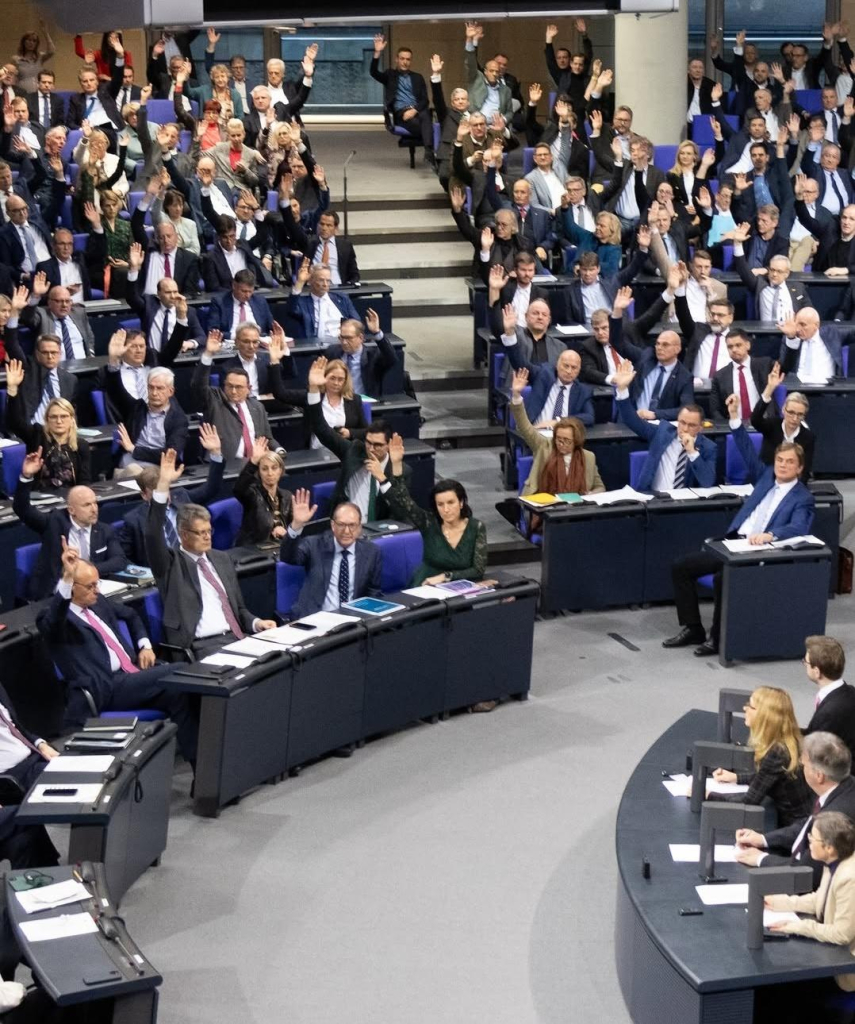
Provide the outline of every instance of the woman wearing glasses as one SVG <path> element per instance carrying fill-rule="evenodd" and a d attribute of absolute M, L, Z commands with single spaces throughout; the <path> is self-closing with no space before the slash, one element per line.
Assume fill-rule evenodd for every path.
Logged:
<path fill-rule="evenodd" d="M 242 470 L 235 484 L 234 495 L 243 506 L 243 519 L 235 542 L 237 546 L 261 544 L 282 539 L 292 519 L 293 495 L 280 484 L 285 473 L 285 462 L 279 454 L 268 450 L 268 439 L 264 437 L 255 438 L 251 457 Z"/>
<path fill-rule="evenodd" d="M 11 360 L 7 365 L 7 421 L 9 426 L 25 443 L 29 452 L 35 452 L 42 457 L 35 485 L 42 490 L 58 490 L 92 482 L 90 448 L 88 442 L 78 437 L 75 409 L 68 400 L 58 397 L 48 399 L 43 413 L 44 425 L 28 423 L 23 396 L 20 391 L 25 375 L 23 364 L 17 360 Z"/>
<path fill-rule="evenodd" d="M 767 379 L 767 384 L 751 413 L 751 426 L 763 436 L 759 459 L 766 465 L 774 465 L 775 449 L 784 441 L 797 442 L 804 450 L 804 464 L 801 476 L 802 482 L 807 482 L 810 477 L 816 437 L 806 422 L 809 406 L 808 399 L 801 392 L 790 392 L 784 402 L 781 417 L 769 415 L 769 405 L 774 402 L 774 393 L 777 387 L 783 383 L 785 377 L 779 363 L 775 362 Z"/>
<path fill-rule="evenodd" d="M 743 775 L 719 768 L 712 773 L 714 781 L 749 785 L 748 793 L 721 794 L 711 793 L 707 799 L 757 805 L 768 797 L 774 804 L 777 811 L 779 827 L 784 827 L 805 818 L 811 811 L 815 796 L 806 783 L 799 761 L 801 734 L 789 694 L 782 689 L 764 686 L 753 691 L 745 708 L 745 720 L 749 730 L 748 744 L 754 751 L 755 771 Z"/>

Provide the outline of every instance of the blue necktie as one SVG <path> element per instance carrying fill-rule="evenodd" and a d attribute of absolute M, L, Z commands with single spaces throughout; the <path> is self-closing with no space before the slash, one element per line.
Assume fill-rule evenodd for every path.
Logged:
<path fill-rule="evenodd" d="M 565 385 L 561 385 L 557 394 L 552 413 L 552 418 L 555 419 L 561 418 L 563 414 L 564 402 L 566 387 Z"/>
<path fill-rule="evenodd" d="M 163 352 L 167 346 L 169 341 L 170 333 L 168 329 L 169 319 L 169 311 L 166 309 L 163 310 L 163 320 L 161 334 L 161 338 L 160 351 Z"/>
<path fill-rule="evenodd" d="M 84 116 L 88 119 L 94 107 L 95 102 L 95 98 L 93 97 L 88 99 L 86 103 L 85 112 Z"/>
<path fill-rule="evenodd" d="M 170 548 L 177 548 L 179 545 L 179 538 L 177 532 L 173 523 L 171 514 L 173 510 L 168 506 L 165 518 L 164 527 L 164 533 L 167 544 Z"/>
<path fill-rule="evenodd" d="M 652 392 L 649 405 L 651 411 L 656 409 L 658 406 L 662 388 L 666 375 L 665 367 L 659 366 L 659 373 Z"/>
<path fill-rule="evenodd" d="M 846 204 L 846 203 L 838 185 L 836 172 L 825 172 L 828 174 L 830 182 L 836 197 L 840 205 L 840 212 Z"/>
<path fill-rule="evenodd" d="M 830 120 L 832 131 L 832 140 L 836 145 L 838 142 L 838 116 L 836 111 L 829 111 L 830 115 Z"/>
<path fill-rule="evenodd" d="M 350 574 L 349 565 L 349 558 L 350 550 L 346 548 L 341 551 L 339 575 L 338 581 L 339 599 L 341 605 L 345 604 L 349 599 Z"/>
<path fill-rule="evenodd" d="M 49 400 L 53 398 L 60 397 L 54 382 L 54 371 L 49 371 L 45 379 L 45 392 Z"/>
<path fill-rule="evenodd" d="M 67 359 L 75 359 L 73 346 L 67 324 L 66 318 L 63 317 L 57 321 L 60 327 L 63 345 L 65 353 Z"/>
<path fill-rule="evenodd" d="M 45 95 L 44 100 L 44 104 L 43 123 L 46 128 L 50 127 L 50 108 L 49 97 Z"/>
<path fill-rule="evenodd" d="M 31 262 L 31 272 L 35 273 L 37 265 L 37 258 L 33 240 L 31 236 L 29 226 L 24 224 L 21 229 L 23 236 L 27 259 Z"/>
<path fill-rule="evenodd" d="M 247 241 L 247 234 L 248 226 L 246 222 L 243 222 L 240 233 L 240 241 Z"/>

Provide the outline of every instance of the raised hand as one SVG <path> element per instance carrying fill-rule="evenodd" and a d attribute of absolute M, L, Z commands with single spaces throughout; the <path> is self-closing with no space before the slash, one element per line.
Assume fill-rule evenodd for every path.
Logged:
<path fill-rule="evenodd" d="M 439 54 L 433 54 L 430 59 L 431 71 L 432 75 L 441 75 L 444 66 L 444 62 Z"/>
<path fill-rule="evenodd" d="M 746 40 L 746 30 L 741 30 L 736 33 L 735 40 L 736 46 L 739 48 L 743 48 Z"/>
<path fill-rule="evenodd" d="M 820 123 L 814 123 L 809 126 L 808 131 L 808 135 L 811 142 L 820 142 L 824 139 L 825 131 L 826 130 L 824 124 Z"/>
<path fill-rule="evenodd" d="M 222 450 L 220 438 L 216 426 L 203 421 L 200 425 L 199 434 L 199 438 L 201 446 L 212 455 L 220 455 Z"/>
<path fill-rule="evenodd" d="M 298 488 L 294 494 L 291 505 L 292 521 L 291 525 L 295 531 L 299 531 L 314 517 L 318 506 L 310 504 L 311 499 L 310 490 L 303 488 Z"/>
<path fill-rule="evenodd" d="M 126 342 L 126 331 L 123 329 L 118 329 L 112 335 L 108 343 L 108 362 L 112 365 L 118 365 L 121 361 L 124 354 Z"/>
<path fill-rule="evenodd" d="M 522 368 L 513 372 L 512 381 L 512 392 L 515 397 L 520 396 L 525 387 L 528 385 L 529 373 L 526 368 Z"/>
<path fill-rule="evenodd" d="M 566 101 L 558 99 L 555 103 L 554 110 L 556 117 L 561 121 L 568 121 L 570 114 L 570 106 Z"/>
<path fill-rule="evenodd" d="M 698 201 L 700 206 L 704 209 L 708 209 L 712 204 L 712 199 L 710 191 L 707 187 L 701 187 L 698 191 Z"/>
<path fill-rule="evenodd" d="M 734 174 L 734 184 L 736 192 L 745 192 L 749 187 L 746 174 L 741 172 Z"/>
<path fill-rule="evenodd" d="M 622 163 L 624 158 L 623 150 L 621 140 L 616 136 L 611 140 L 610 147 L 615 163 Z"/>
<path fill-rule="evenodd" d="M 139 272 L 144 262 L 144 255 L 142 245 L 135 242 L 129 246 L 129 257 L 128 262 L 129 270 Z"/>
<path fill-rule="evenodd" d="M 605 88 L 613 84 L 614 78 L 614 73 L 613 69 L 605 69 L 600 75 L 597 81 L 597 91 L 600 92 Z"/>
<path fill-rule="evenodd" d="M 29 296 L 29 291 L 24 285 L 14 288 L 11 300 L 12 313 L 12 317 L 18 317 L 26 306 Z"/>
<path fill-rule="evenodd" d="M 456 187 L 452 187 L 449 194 L 451 206 L 455 213 L 459 213 L 463 210 L 465 203 L 465 194 L 462 188 Z"/>
<path fill-rule="evenodd" d="M 124 57 L 124 50 L 122 42 L 120 40 L 117 32 L 110 32 L 108 39 L 109 44 L 120 57 Z"/>
<path fill-rule="evenodd" d="M 624 313 L 632 302 L 633 298 L 633 292 L 631 286 L 624 286 L 617 290 L 614 301 L 612 313 L 617 317 L 622 317 Z"/>
<path fill-rule="evenodd" d="M 380 33 L 374 35 L 373 40 L 375 57 L 380 54 L 385 50 L 387 44 L 387 40 L 384 34 Z"/>
<path fill-rule="evenodd" d="M 23 382 L 25 374 L 23 364 L 20 360 L 10 359 L 6 365 L 6 377 L 7 389 L 11 388 L 11 394 L 14 396 L 20 386 Z"/>
<path fill-rule="evenodd" d="M 682 286 L 682 276 L 680 270 L 679 264 L 675 263 L 669 267 L 667 275 L 667 285 L 669 292 L 673 293 Z"/>
<path fill-rule="evenodd" d="M 734 420 L 741 420 L 741 404 L 739 396 L 734 393 L 728 396 L 726 400 L 726 405 L 729 419 Z"/>
<path fill-rule="evenodd" d="M 126 426 L 122 423 L 118 423 L 116 430 L 116 437 L 123 450 L 127 453 L 132 453 L 134 449 L 135 445 L 128 432 Z"/>
<path fill-rule="evenodd" d="M 325 383 L 325 371 L 327 364 L 327 359 L 324 357 L 319 357 L 311 364 L 308 375 L 307 383 L 310 391 L 316 391 L 323 390 Z"/>
<path fill-rule="evenodd" d="M 367 451 L 367 456 L 363 464 L 365 469 L 371 474 L 378 483 L 384 482 L 386 478 L 385 470 L 380 460 L 373 451 Z"/>
<path fill-rule="evenodd" d="M 587 30 L 586 26 L 586 22 L 584 18 L 579 17 L 574 20 L 574 26 L 577 32 L 582 35 L 586 35 Z"/>
<path fill-rule="evenodd" d="M 711 91 L 711 98 L 713 103 L 719 102 L 723 94 L 723 86 L 721 82 L 716 82 Z"/>
<path fill-rule="evenodd" d="M 379 315 L 375 309 L 367 308 L 365 315 L 365 323 L 369 332 L 376 335 L 380 330 L 380 320 Z"/>
<path fill-rule="evenodd" d="M 767 378 L 766 392 L 770 395 L 776 388 L 782 384 L 785 378 L 785 374 L 783 373 L 779 362 L 776 361 L 773 365 Z"/>
<path fill-rule="evenodd" d="M 709 39 L 709 49 L 712 57 L 716 57 L 720 53 L 721 47 L 719 36 L 715 35 Z"/>
<path fill-rule="evenodd" d="M 651 240 L 651 232 L 649 226 L 645 225 L 640 225 L 637 231 L 637 239 L 639 248 L 645 250 L 649 248 Z"/>
<path fill-rule="evenodd" d="M 542 86 L 538 83 L 532 83 L 529 87 L 529 102 L 534 105 L 538 104 L 542 96 L 543 92 Z"/>
<path fill-rule="evenodd" d="M 146 84 L 141 88 L 140 95 L 140 105 L 145 106 L 151 97 L 153 89 L 150 84 Z"/>
<path fill-rule="evenodd" d="M 807 175 L 800 173 L 795 176 L 793 184 L 794 193 L 796 200 L 801 200 L 803 197 L 804 189 L 807 182 Z"/>
<path fill-rule="evenodd" d="M 41 470 L 43 466 L 42 451 L 41 445 L 33 452 L 28 452 L 25 457 L 22 467 L 21 473 L 26 478 L 31 479 L 37 475 Z"/>
<path fill-rule="evenodd" d="M 487 252 L 491 251 L 495 238 L 493 231 L 488 225 L 482 229 L 481 236 L 481 250 Z"/>
<path fill-rule="evenodd" d="M 176 467 L 177 454 L 175 450 L 170 448 L 162 453 L 160 461 L 160 473 L 157 488 L 159 492 L 168 492 L 171 484 L 178 480 L 184 471 L 184 466 Z"/>
<path fill-rule="evenodd" d="M 221 351 L 223 343 L 223 335 L 221 330 L 213 329 L 208 332 L 206 339 L 206 343 L 205 350 L 208 355 L 214 356 Z"/>
<path fill-rule="evenodd" d="M 502 264 L 495 264 L 490 268 L 489 275 L 489 288 L 492 290 L 500 291 L 509 280 L 508 274 Z"/>
<path fill-rule="evenodd" d="M 558 34 L 558 29 L 557 25 L 553 24 L 549 24 L 546 28 L 546 33 L 545 40 L 547 44 L 551 44 L 554 40 Z"/>
<path fill-rule="evenodd" d="M 38 271 L 32 280 L 32 294 L 40 298 L 47 294 L 50 289 L 50 286 L 45 271 Z"/>
<path fill-rule="evenodd" d="M 66 537 L 62 535 L 61 540 L 62 552 L 61 556 L 62 570 L 62 577 L 65 582 L 72 582 L 76 567 L 80 559 L 80 555 L 79 550 L 75 547 L 69 546 Z"/>
<path fill-rule="evenodd" d="M 790 318 L 777 324 L 779 329 L 787 338 L 791 340 L 796 337 L 797 331 L 797 325 L 794 318 L 790 316 Z"/>
<path fill-rule="evenodd" d="M 250 460 L 252 464 L 257 466 L 261 458 L 268 451 L 269 443 L 267 436 L 257 436 L 253 442 L 251 459 Z"/>
<path fill-rule="evenodd" d="M 392 465 L 399 467 L 403 465 L 405 451 L 404 450 L 404 443 L 402 437 L 397 433 L 393 433 L 392 437 L 389 444 L 389 455 Z"/>
<path fill-rule="evenodd" d="M 210 48 L 210 52 L 213 52 L 222 35 L 216 31 L 216 29 L 212 27 L 207 27 L 207 37 Z"/>
<path fill-rule="evenodd" d="M 785 80 L 783 73 L 782 63 L 778 62 L 773 62 L 770 66 L 770 71 L 774 79 L 780 83 L 783 84 Z"/>
<path fill-rule="evenodd" d="M 93 128 L 88 119 L 84 118 L 81 122 L 81 130 L 83 138 L 88 140 L 91 135 Z"/>
<path fill-rule="evenodd" d="M 618 370 L 612 376 L 612 381 L 616 388 L 623 390 L 629 387 L 636 374 L 631 361 L 627 360 L 621 360 Z"/>
<path fill-rule="evenodd" d="M 503 326 L 503 334 L 507 336 L 514 336 L 517 323 L 517 315 L 513 305 L 509 303 L 502 308 Z"/>
<path fill-rule="evenodd" d="M 304 258 L 298 270 L 297 277 L 297 282 L 301 288 L 308 282 L 310 275 L 310 268 L 311 266 L 309 258 Z"/>
<path fill-rule="evenodd" d="M 710 119 L 710 125 L 715 141 L 721 141 L 722 139 L 721 126 L 719 122 L 715 117 L 711 116 Z"/>

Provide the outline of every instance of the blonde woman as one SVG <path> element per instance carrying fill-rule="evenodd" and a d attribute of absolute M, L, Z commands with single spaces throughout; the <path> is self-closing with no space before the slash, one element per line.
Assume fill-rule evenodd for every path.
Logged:
<path fill-rule="evenodd" d="M 100 212 L 101 191 L 112 190 L 124 200 L 130 188 L 124 171 L 129 137 L 125 130 L 119 137 L 119 156 L 108 152 L 109 139 L 105 133 L 97 129 L 92 129 L 87 120 L 82 125 L 83 135 L 74 150 L 72 159 L 79 167 L 73 200 L 73 220 L 76 231 L 86 231 L 86 204 L 91 204 Z"/>
<path fill-rule="evenodd" d="M 729 794 L 710 794 L 709 799 L 759 805 L 764 798 L 769 797 L 777 808 L 779 828 L 805 818 L 810 813 L 815 797 L 805 781 L 799 761 L 802 734 L 797 723 L 791 699 L 787 692 L 779 688 L 763 686 L 753 691 L 745 708 L 745 720 L 749 730 L 748 744 L 754 751 L 755 771 L 742 775 L 718 767 L 713 773 L 714 780 L 750 786 L 747 793 Z"/>
<path fill-rule="evenodd" d="M 671 169 L 666 173 L 666 181 L 672 186 L 675 202 L 681 204 L 685 207 L 693 207 L 697 181 L 698 188 L 702 182 L 697 177 L 700 161 L 700 152 L 698 147 L 694 142 L 686 140 L 678 146 L 675 156 L 675 162 Z"/>
<path fill-rule="evenodd" d="M 573 210 L 569 208 L 562 211 L 562 219 L 566 238 L 575 248 L 575 252 L 571 254 L 570 250 L 565 250 L 565 265 L 568 272 L 573 273 L 573 267 L 581 254 L 585 252 L 594 252 L 599 256 L 602 276 L 609 276 L 617 273 L 620 269 L 622 253 L 621 244 L 621 226 L 616 214 L 605 212 L 599 213 L 596 218 L 594 232 L 590 232 L 578 225 L 573 218 Z"/>
<path fill-rule="evenodd" d="M 352 439 L 355 431 L 364 431 L 368 424 L 365 418 L 361 397 L 354 395 L 351 376 L 343 360 L 335 359 L 328 362 L 325 369 L 325 382 L 321 404 L 324 418 L 329 426 L 347 439 Z M 312 448 L 323 447 L 316 436 L 312 433 L 310 444 Z"/>
<path fill-rule="evenodd" d="M 292 519 L 293 494 L 280 484 L 285 473 L 285 461 L 279 454 L 268 450 L 268 438 L 261 437 L 254 440 L 252 455 L 241 472 L 235 484 L 234 495 L 243 506 L 243 516 L 240 529 L 235 542 L 237 546 L 258 544 L 282 539 Z"/>

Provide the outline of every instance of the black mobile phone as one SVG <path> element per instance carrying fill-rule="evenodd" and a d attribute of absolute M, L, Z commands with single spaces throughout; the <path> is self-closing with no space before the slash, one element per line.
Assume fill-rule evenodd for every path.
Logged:
<path fill-rule="evenodd" d="M 315 625 L 298 622 L 293 622 L 289 624 L 292 628 L 300 630 L 307 631 L 313 631 L 317 628 Z"/>
<path fill-rule="evenodd" d="M 680 916 L 703 916 L 703 910 L 697 907 L 681 907 L 678 912 Z"/>

